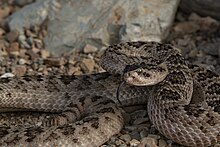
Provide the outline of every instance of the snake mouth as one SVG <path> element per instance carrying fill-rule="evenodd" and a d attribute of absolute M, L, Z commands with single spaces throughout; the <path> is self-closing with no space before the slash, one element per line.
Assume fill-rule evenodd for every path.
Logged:
<path fill-rule="evenodd" d="M 124 74 L 124 79 L 127 84 L 137 86 L 149 86 L 157 84 L 165 79 L 165 78 L 167 74 L 160 74 L 152 72 L 152 73 L 147 74 L 147 76 L 142 74 L 139 74 L 135 71 L 131 71 L 129 72 Z"/>
<path fill-rule="evenodd" d="M 124 76 L 124 80 L 125 80 L 127 84 L 138 86 L 144 86 L 153 85 L 155 84 L 155 80 L 154 80 L 150 78 L 148 78 L 141 76 L 136 72 L 131 71 L 131 72 L 125 74 Z"/>

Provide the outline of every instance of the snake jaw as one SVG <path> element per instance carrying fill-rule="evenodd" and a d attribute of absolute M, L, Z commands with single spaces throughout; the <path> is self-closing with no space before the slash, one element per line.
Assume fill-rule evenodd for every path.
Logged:
<path fill-rule="evenodd" d="M 129 71 L 124 74 L 124 80 L 125 80 L 127 84 L 138 86 L 148 86 L 157 84 L 165 79 L 168 73 L 168 70 L 165 64 L 160 64 L 156 69 L 155 67 L 151 69 L 138 68 L 134 70 Z"/>
<path fill-rule="evenodd" d="M 150 80 L 146 82 L 145 83 L 145 79 L 136 72 L 132 71 L 130 72 L 129 73 L 124 75 L 124 80 L 125 80 L 127 84 L 138 86 L 143 86 L 152 85 L 154 84 L 152 80 L 151 82 Z"/>

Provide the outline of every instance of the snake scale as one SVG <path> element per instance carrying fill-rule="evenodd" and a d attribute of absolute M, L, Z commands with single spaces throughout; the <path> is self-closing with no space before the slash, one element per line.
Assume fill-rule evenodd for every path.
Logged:
<path fill-rule="evenodd" d="M 118 133 L 124 125 L 121 109 L 117 104 L 116 91 L 122 80 L 127 84 L 122 85 L 119 92 L 119 99 L 123 105 L 141 104 L 146 103 L 150 120 L 158 131 L 166 137 L 182 145 L 204 147 L 217 144 L 220 140 L 220 76 L 211 71 L 195 65 L 187 65 L 184 59 L 178 49 L 168 44 L 164 44 L 153 42 L 127 42 L 114 45 L 107 48 L 100 61 L 101 66 L 109 72 L 93 74 L 92 75 L 70 76 L 59 75 L 55 76 L 29 76 L 0 79 L 0 146 L 77 146 L 81 147 L 85 146 L 99 146 L 106 142 L 111 136 Z"/>

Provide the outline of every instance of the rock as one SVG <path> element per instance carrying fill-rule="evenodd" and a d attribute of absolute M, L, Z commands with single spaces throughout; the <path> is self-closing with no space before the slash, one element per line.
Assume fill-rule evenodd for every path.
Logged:
<path fill-rule="evenodd" d="M 71 66 L 70 66 L 68 71 L 68 75 L 77 75 L 75 74 L 80 75 L 81 73 L 83 72 L 81 72 L 79 67 Z"/>
<path fill-rule="evenodd" d="M 157 139 L 155 138 L 150 137 L 146 137 L 141 139 L 141 143 L 140 143 L 139 147 L 149 146 L 150 147 L 158 147 L 157 144 Z"/>
<path fill-rule="evenodd" d="M 30 49 L 31 47 L 26 41 L 26 36 L 24 34 L 20 34 L 18 37 L 18 40 L 22 47 Z"/>
<path fill-rule="evenodd" d="M 189 17 L 188 19 L 191 21 L 193 21 L 199 25 L 200 26 L 200 30 L 207 31 L 209 31 L 209 33 L 216 32 L 218 30 L 219 26 L 220 25 L 218 21 L 210 17 L 203 17 L 196 15 L 198 14 L 192 13 Z"/>
<path fill-rule="evenodd" d="M 83 49 L 84 53 L 93 53 L 97 51 L 98 50 L 95 46 L 88 44 L 84 47 L 84 51 Z"/>
<path fill-rule="evenodd" d="M 191 50 L 188 55 L 190 58 L 195 58 L 196 57 L 198 53 L 198 49 L 195 48 Z"/>
<path fill-rule="evenodd" d="M 31 59 L 32 60 L 37 60 L 35 59 L 39 58 L 39 54 L 34 53 L 32 50 L 27 50 L 26 52 L 26 56 L 27 54 Z"/>
<path fill-rule="evenodd" d="M 185 34 L 192 33 L 193 33 L 199 30 L 200 29 L 199 25 L 196 24 L 196 23 L 188 21 L 184 22 L 182 22 L 177 24 L 174 28 L 174 31 Z"/>
<path fill-rule="evenodd" d="M 46 50 L 42 49 L 41 51 L 40 49 L 41 56 L 44 60 L 45 59 L 49 57 L 50 55 L 50 53 Z"/>
<path fill-rule="evenodd" d="M 121 140 L 116 140 L 114 144 L 117 146 L 127 147 L 125 143 Z"/>
<path fill-rule="evenodd" d="M 37 54 L 40 53 L 41 50 L 40 49 L 35 47 L 34 45 L 32 48 L 33 53 Z"/>
<path fill-rule="evenodd" d="M 18 62 L 18 64 L 23 65 L 27 63 L 28 62 L 24 59 L 20 58 Z"/>
<path fill-rule="evenodd" d="M 9 55 L 13 55 L 18 56 L 19 54 L 19 49 L 20 51 L 19 46 L 20 45 L 16 42 L 12 43 L 11 43 L 9 48 L 6 49 L 9 54 Z"/>
<path fill-rule="evenodd" d="M 159 147 L 168 147 L 168 145 L 165 140 L 161 139 L 160 138 L 158 143 Z"/>
<path fill-rule="evenodd" d="M 120 139 L 124 140 L 126 143 L 130 143 L 128 142 L 131 141 L 131 136 L 129 134 L 125 134 L 121 136 L 120 135 Z"/>
<path fill-rule="evenodd" d="M 37 32 L 33 33 L 30 29 L 33 28 L 32 26 L 31 28 L 26 30 L 25 29 L 25 34 L 27 37 L 36 38 L 37 36 L 37 34 L 35 34 L 39 32 Z"/>
<path fill-rule="evenodd" d="M 10 13 L 11 9 L 9 6 L 1 6 L 0 9 L 0 19 L 3 18 L 7 17 Z"/>
<path fill-rule="evenodd" d="M 16 12 L 11 15 L 9 19 L 8 24 L 10 30 L 18 30 L 19 32 L 23 32 L 23 28 L 30 28 L 31 26 L 38 25 L 42 24 L 48 16 L 50 14 L 49 19 L 50 18 L 54 18 L 55 12 L 56 11 L 58 10 L 60 6 L 57 0 L 39 0 L 29 5 L 24 6 L 23 8 Z M 50 10 L 50 13 L 49 12 Z"/>
<path fill-rule="evenodd" d="M 209 1 L 205 0 L 182 0 L 180 4 L 180 6 L 181 10 L 187 13 L 191 13 L 193 12 L 198 14 L 202 16 L 210 16 L 217 19 L 220 19 L 220 13 L 219 15 L 220 5 L 220 1 L 218 0 L 207 0 Z"/>
<path fill-rule="evenodd" d="M 59 55 L 65 52 L 70 52 L 73 48 L 81 49 L 85 46 L 86 42 L 90 42 L 99 44 L 103 45 L 107 45 L 122 41 L 149 40 L 159 41 L 164 40 L 167 36 L 173 21 L 178 4 L 180 0 L 161 1 L 153 0 L 148 2 L 140 0 L 134 1 L 127 1 L 126 4 L 124 0 L 113 0 L 106 3 L 102 3 L 98 0 L 80 2 L 72 0 L 68 2 L 59 1 L 60 9 L 56 14 L 57 19 L 49 19 L 48 26 L 48 36 L 46 36 L 44 40 L 45 44 L 45 48 L 49 51 Z M 67 22 L 66 20 L 72 20 Z"/>
<path fill-rule="evenodd" d="M 34 39 L 33 42 L 34 42 L 34 46 L 40 49 L 43 49 L 43 44 L 42 40 L 38 39 Z"/>
<path fill-rule="evenodd" d="M 140 143 L 141 142 L 135 139 L 132 139 L 130 142 L 130 147 L 137 147 Z"/>
<path fill-rule="evenodd" d="M 134 125 L 138 125 L 143 123 L 147 123 L 145 122 L 149 121 L 149 118 L 145 117 L 146 118 L 137 118 L 133 123 Z"/>
<path fill-rule="evenodd" d="M 6 48 L 5 43 L 6 41 L 4 39 L 0 39 L 0 50 L 4 50 Z"/>
<path fill-rule="evenodd" d="M 63 58 L 55 57 L 52 57 L 44 59 L 44 64 L 52 66 L 60 66 L 64 65 L 65 62 Z"/>
<path fill-rule="evenodd" d="M 14 30 L 10 31 L 10 32 L 6 34 L 6 40 L 7 40 L 11 43 L 17 40 L 19 35 L 19 32 L 17 30 Z"/>
<path fill-rule="evenodd" d="M 16 76 L 12 73 L 6 73 L 1 76 L 0 77 L 1 78 L 10 78 Z"/>
<path fill-rule="evenodd" d="M 25 65 L 16 65 L 16 66 L 12 68 L 12 72 L 17 76 L 24 76 L 27 70 Z"/>
<path fill-rule="evenodd" d="M 133 111 L 135 112 L 131 113 L 131 118 L 135 120 L 139 118 L 144 118 L 142 117 L 146 116 L 147 112 L 146 110 L 136 110 L 138 111 Z"/>
<path fill-rule="evenodd" d="M 86 68 L 82 69 L 86 71 L 84 72 L 92 72 L 94 69 L 95 63 L 93 59 L 83 59 L 82 62 L 85 66 L 87 68 L 85 69 Z"/>
<path fill-rule="evenodd" d="M 27 43 L 31 46 L 33 45 L 33 38 L 32 37 L 28 37 L 27 39 Z"/>
<path fill-rule="evenodd" d="M 141 138 L 147 137 L 148 135 L 149 134 L 147 129 L 143 129 L 140 133 Z"/>
<path fill-rule="evenodd" d="M 2 35 L 3 36 L 4 33 L 5 35 L 5 30 L 1 28 L 0 29 L 0 39 Z"/>
<path fill-rule="evenodd" d="M 137 128 L 134 130 L 130 133 L 129 133 L 132 139 L 135 139 L 140 140 L 141 138 L 139 131 L 138 132 Z"/>
<path fill-rule="evenodd" d="M 199 43 L 198 48 L 198 49 L 203 51 L 208 54 L 215 56 L 219 56 L 220 58 L 220 38 L 215 38 L 209 41 L 205 42 L 203 42 Z"/>
<path fill-rule="evenodd" d="M 159 139 L 160 137 L 160 136 L 152 134 L 149 134 L 148 137 L 149 138 Z"/>
<path fill-rule="evenodd" d="M 129 18 L 124 18 L 128 20 L 126 20 L 126 24 L 121 27 L 120 34 L 119 34 L 122 41 L 129 41 L 127 40 L 136 41 L 156 41 L 160 42 L 166 38 L 168 36 L 169 32 L 171 26 L 176 13 L 175 13 L 178 6 L 179 1 L 172 0 L 170 1 L 162 1 L 158 2 L 157 0 L 153 0 L 150 2 L 140 1 L 136 1 L 131 4 L 132 5 L 136 5 L 136 7 L 131 9 L 125 10 L 126 13 L 128 13 Z"/>
<path fill-rule="evenodd" d="M 10 30 L 17 30 L 21 33 L 24 32 L 23 28 L 29 28 L 32 26 L 41 25 L 48 17 L 48 34 L 44 40 L 46 49 L 56 55 L 61 55 L 62 53 L 69 52 L 75 48 L 81 49 L 88 42 L 94 42 L 98 44 L 102 44 L 107 45 L 121 41 L 149 40 L 160 41 L 166 38 L 173 21 L 179 0 L 161 1 L 154 0 L 145 2 L 141 0 L 134 1 L 116 0 L 110 1 L 107 3 L 102 3 L 98 0 L 80 2 L 73 0 L 62 1 L 54 0 L 39 0 L 26 6 L 11 15 L 8 24 Z M 27 44 L 23 44 L 26 48 L 27 48 Z"/>

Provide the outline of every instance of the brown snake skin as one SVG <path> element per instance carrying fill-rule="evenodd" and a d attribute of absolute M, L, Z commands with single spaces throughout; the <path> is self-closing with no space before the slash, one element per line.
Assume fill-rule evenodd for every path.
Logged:
<path fill-rule="evenodd" d="M 140 104 L 147 103 L 149 117 L 152 122 L 159 132 L 168 138 L 180 144 L 191 146 L 205 147 L 217 144 L 220 140 L 220 77 L 215 73 L 197 66 L 188 66 L 177 49 L 167 44 L 162 44 L 154 42 L 127 42 L 108 47 L 100 62 L 101 66 L 110 72 L 96 74 L 92 75 L 72 76 L 50 76 L 46 77 L 38 76 L 27 76 L 19 78 L 8 78 L 0 79 L 0 111 L 2 112 L 0 116 L 0 146 L 59 146 L 63 145 L 82 146 L 99 146 L 106 142 L 111 136 L 119 132 L 123 125 L 123 120 L 120 108 L 115 105 L 116 100 L 115 96 L 116 90 L 120 82 L 121 77 L 127 65 L 147 65 L 148 68 L 158 64 L 165 63 L 168 70 L 168 73 L 163 81 L 153 86 L 140 86 L 124 85 L 120 91 L 120 101 L 125 105 Z"/>

